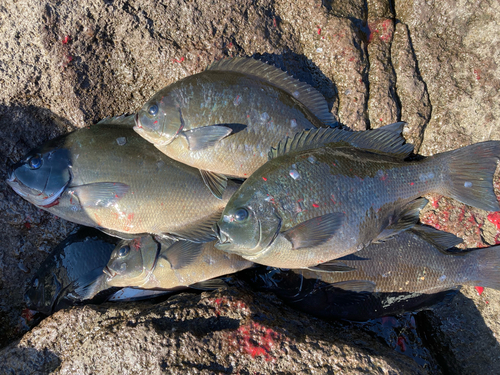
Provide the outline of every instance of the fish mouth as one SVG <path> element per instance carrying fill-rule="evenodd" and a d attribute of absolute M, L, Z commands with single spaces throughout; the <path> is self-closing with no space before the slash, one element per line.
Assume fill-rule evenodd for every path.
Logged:
<path fill-rule="evenodd" d="M 231 238 L 221 231 L 220 226 L 216 223 L 215 223 L 212 228 L 216 236 L 218 241 L 215 246 L 219 249 L 222 250 L 227 249 L 231 244 Z"/>
<path fill-rule="evenodd" d="M 50 207 L 56 204 L 55 202 L 58 200 L 68 185 L 70 181 L 63 185 L 61 189 L 50 196 L 36 190 L 32 189 L 25 185 L 16 178 L 13 172 L 6 181 L 9 186 L 19 195 L 30 202 L 37 206 L 44 207 Z"/>
<path fill-rule="evenodd" d="M 111 280 L 111 279 L 117 275 L 117 273 L 112 271 L 107 265 L 104 269 L 103 267 L 103 273 L 107 275 L 107 281 Z"/>
<path fill-rule="evenodd" d="M 135 127 L 136 128 L 138 129 L 142 129 L 143 128 L 140 122 L 139 117 L 139 113 L 137 112 L 134 117 Z"/>

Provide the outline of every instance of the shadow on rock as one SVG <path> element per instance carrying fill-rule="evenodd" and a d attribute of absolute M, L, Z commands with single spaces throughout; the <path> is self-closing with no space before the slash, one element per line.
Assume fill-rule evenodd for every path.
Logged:
<path fill-rule="evenodd" d="M 0 374 L 10 375 L 39 374 L 46 374 L 51 373 L 58 368 L 61 362 L 60 358 L 53 352 L 47 349 L 39 350 L 28 347 L 19 347 L 13 346 L 8 349 L 0 353 L 1 363 Z"/>
<path fill-rule="evenodd" d="M 459 293 L 453 300 L 446 304 L 441 305 L 432 310 L 419 313 L 416 317 L 420 335 L 440 366 L 444 374 L 498 374 L 498 360 L 500 356 L 500 346 L 492 331 L 486 324 L 480 312 L 472 300 Z"/>

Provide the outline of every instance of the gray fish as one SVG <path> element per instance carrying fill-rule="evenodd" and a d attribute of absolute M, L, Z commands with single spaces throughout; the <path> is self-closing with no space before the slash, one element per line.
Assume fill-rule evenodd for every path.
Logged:
<path fill-rule="evenodd" d="M 271 159 L 244 182 L 228 203 L 215 228 L 219 238 L 218 248 L 264 265 L 286 268 L 307 268 L 357 251 L 374 241 L 381 241 L 409 228 L 417 222 L 419 211 L 427 201 L 418 197 L 431 193 L 437 193 L 489 211 L 500 210 L 493 188 L 492 180 L 500 153 L 500 141 L 489 141 L 433 156 L 420 161 L 403 161 L 412 150 L 412 146 L 405 144 L 400 134 L 402 123 L 365 132 L 349 132 L 337 129 L 323 129 L 306 131 L 280 144 L 278 148 L 270 152 Z"/>
<path fill-rule="evenodd" d="M 223 275 L 230 274 L 250 267 L 254 264 L 236 255 L 231 255 L 215 249 L 214 245 L 215 241 L 204 243 L 195 243 L 188 241 L 162 241 L 158 242 L 150 236 L 145 236 L 129 241 L 124 241 L 117 245 L 112 254 L 105 272 L 108 276 L 107 283 L 112 286 L 133 287 L 144 289 L 162 289 L 175 290 L 180 288 L 191 287 L 204 289 L 213 287 L 217 288 L 222 284 L 217 280 L 209 280 Z"/>
<path fill-rule="evenodd" d="M 267 154 L 270 148 L 277 146 L 279 141 L 302 130 L 333 125 L 335 121 L 323 96 L 308 84 L 298 81 L 281 70 L 254 59 L 246 58 L 231 58 L 214 63 L 204 72 L 187 77 L 164 88 L 154 95 L 137 114 L 135 130 L 169 157 L 199 169 L 210 189 L 219 196 L 224 189 L 225 175 L 242 178 L 246 178 L 267 161 Z"/>
<path fill-rule="evenodd" d="M 211 227 L 219 217 L 227 201 L 238 185 L 230 180 L 222 200 L 215 197 L 206 189 L 204 182 L 197 170 L 173 160 L 157 150 L 133 131 L 133 115 L 103 121 L 89 128 L 81 129 L 51 141 L 39 148 L 32 151 L 13 167 L 7 182 L 17 193 L 30 202 L 64 219 L 88 226 L 97 227 L 110 234 L 125 238 L 132 238 L 139 234 L 150 233 L 188 239 L 194 241 L 209 241 L 215 238 Z"/>
<path fill-rule="evenodd" d="M 308 270 L 300 270 L 305 278 L 318 278 L 332 287 L 356 292 L 405 293 L 420 293 L 431 294 L 465 285 L 489 287 L 500 290 L 500 246 L 495 246 L 488 248 L 481 248 L 470 251 L 459 251 L 453 252 L 447 251 L 463 241 L 452 234 L 436 230 L 431 227 L 417 225 L 411 229 L 403 232 L 383 243 L 373 243 L 356 253 L 328 262 L 329 267 L 336 267 L 345 272 L 315 272 Z"/>
<path fill-rule="evenodd" d="M 108 236 L 93 228 L 82 227 L 70 234 L 67 238 L 54 248 L 41 265 L 30 282 L 29 287 L 24 296 L 28 308 L 41 312 L 46 316 L 67 306 L 88 301 L 97 302 L 95 298 L 99 293 L 109 289 L 101 275 L 110 257 L 112 252 L 119 240 Z M 104 295 L 105 299 L 118 288 L 114 288 Z"/>

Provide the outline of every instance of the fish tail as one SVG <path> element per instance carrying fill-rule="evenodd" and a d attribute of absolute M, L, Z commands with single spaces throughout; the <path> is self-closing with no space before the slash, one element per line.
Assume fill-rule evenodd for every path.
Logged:
<path fill-rule="evenodd" d="M 478 276 L 474 286 L 479 286 L 491 288 L 495 289 L 500 290 L 500 246 L 492 246 L 492 247 L 473 250 L 476 254 L 477 258 L 477 274 Z"/>
<path fill-rule="evenodd" d="M 487 141 L 468 146 L 463 148 L 437 155 L 436 158 L 444 161 L 448 167 L 448 175 L 444 178 L 441 192 L 445 195 L 453 198 L 463 203 L 488 211 L 499 211 L 500 207 L 493 188 L 493 177 L 497 166 L 497 162 L 500 156 L 500 141 Z"/>

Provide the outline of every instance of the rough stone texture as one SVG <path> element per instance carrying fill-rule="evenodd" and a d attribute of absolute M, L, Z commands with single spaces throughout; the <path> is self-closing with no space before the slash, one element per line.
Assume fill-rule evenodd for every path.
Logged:
<path fill-rule="evenodd" d="M 498 27 L 500 19 L 500 4 L 496 1 L 487 1 L 469 2 L 460 0 L 430 1 L 425 0 L 403 1 L 395 0 L 395 9 L 397 18 L 408 26 L 420 73 L 426 85 L 432 107 L 432 117 L 427 126 L 421 152 L 426 155 L 481 141 L 500 138 L 499 116 L 500 112 L 499 92 L 500 86 L 500 55 Z"/>
<path fill-rule="evenodd" d="M 177 374 L 202 373 L 327 373 L 341 372 L 352 374 L 426 374 L 425 370 L 416 368 L 413 361 L 359 332 L 345 330 L 296 312 L 274 301 L 272 296 L 251 294 L 235 290 L 195 294 L 180 294 L 158 305 L 141 304 L 88 306 L 57 313 L 43 321 L 39 326 L 0 352 L 0 363 L 9 370 L 5 373 L 20 374 L 53 371 L 57 374 L 92 373 L 139 373 L 158 374 L 164 372 Z"/>
<path fill-rule="evenodd" d="M 74 226 L 34 207 L 15 194 L 4 182 L 8 167 L 34 147 L 58 135 L 91 124 L 104 117 L 135 111 L 158 89 L 185 76 L 199 72 L 216 59 L 236 55 L 253 55 L 275 64 L 319 89 L 325 96 L 339 122 L 358 131 L 401 119 L 409 123 L 405 135 L 425 156 L 488 139 L 500 139 L 499 4 L 494 1 L 466 2 L 462 0 L 407 1 L 361 0 L 305 0 L 209 1 L 87 0 L 76 3 L 51 0 L 5 0 L 0 6 L 0 143 L 0 241 L 0 346 L 5 346 L 27 330 L 22 295 L 27 283 L 49 250 L 65 237 Z M 159 306 L 91 307 L 59 312 L 0 354 L 6 360 L 44 372 L 57 368 L 62 372 L 99 372 L 119 358 L 123 370 L 134 372 L 158 371 L 197 372 L 248 372 L 284 371 L 298 365 L 294 371 L 321 372 L 321 365 L 347 373 L 356 368 L 379 373 L 404 373 L 409 363 L 352 327 L 352 336 L 298 313 L 287 312 L 289 319 L 303 323 L 292 329 L 292 323 L 255 321 L 267 309 L 260 297 L 241 296 L 252 313 L 208 318 L 209 301 L 216 294 L 206 294 L 196 300 L 184 294 Z M 466 288 L 459 302 L 428 315 L 429 324 L 423 335 L 433 333 L 436 357 L 445 358 L 442 369 L 454 372 L 492 374 L 498 369 L 499 291 L 486 290 L 481 296 L 472 288 Z M 467 247 L 499 243 L 500 214 L 489 214 L 436 195 L 423 213 L 421 221 L 464 237 Z M 228 337 L 240 347 L 249 348 L 238 327 L 251 330 L 258 340 L 275 335 L 262 330 L 256 323 L 269 327 L 281 338 L 278 349 L 269 350 L 279 359 L 266 361 L 266 354 L 244 362 L 247 354 L 228 348 Z M 156 348 L 160 342 L 163 363 L 132 348 Z M 176 318 L 167 311 L 174 303 L 185 307 L 187 316 L 180 309 Z M 119 354 L 101 362 L 100 349 Z M 464 320 L 468 330 L 455 329 Z M 358 339 L 371 344 L 352 345 Z M 299 367 L 309 362 L 314 368 Z M 377 353 L 366 350 L 371 345 Z"/>

